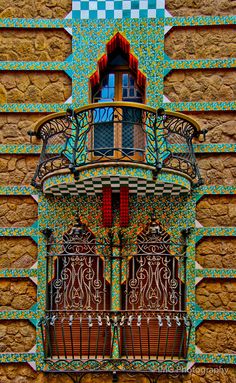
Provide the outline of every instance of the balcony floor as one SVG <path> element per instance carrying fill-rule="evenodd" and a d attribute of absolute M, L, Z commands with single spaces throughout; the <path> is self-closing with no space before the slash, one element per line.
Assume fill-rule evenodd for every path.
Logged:
<path fill-rule="evenodd" d="M 125 165 L 119 166 L 110 164 L 104 165 L 98 167 L 88 168 L 83 167 L 83 169 L 79 170 L 79 179 L 75 179 L 74 175 L 66 171 L 64 173 L 58 172 L 52 173 L 46 177 L 43 182 L 43 189 L 44 193 L 58 196 L 65 195 L 79 195 L 81 194 L 94 195 L 102 193 L 102 188 L 105 186 L 111 186 L 113 192 L 119 192 L 120 186 L 125 186 L 129 187 L 129 192 L 140 196 L 148 194 L 160 195 L 167 194 L 176 196 L 180 194 L 190 192 L 191 188 L 191 183 L 187 176 L 174 172 L 168 171 L 163 168 L 157 176 L 157 179 L 153 179 L 153 170 L 149 167 L 145 167 L 123 166 Z"/>

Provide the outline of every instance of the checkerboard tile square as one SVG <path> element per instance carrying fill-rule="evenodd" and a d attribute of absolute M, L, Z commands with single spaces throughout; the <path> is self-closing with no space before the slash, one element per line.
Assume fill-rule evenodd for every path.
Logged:
<path fill-rule="evenodd" d="M 165 16 L 165 0 L 122 0 L 124 1 L 116 0 L 96 0 L 98 1 L 90 0 L 72 0 L 72 16 L 77 19 L 106 19 L 135 18 L 157 18 Z"/>

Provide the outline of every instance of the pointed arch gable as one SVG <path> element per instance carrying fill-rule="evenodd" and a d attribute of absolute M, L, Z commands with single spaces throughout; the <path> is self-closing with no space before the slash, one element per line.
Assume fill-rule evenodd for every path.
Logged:
<path fill-rule="evenodd" d="M 138 60 L 130 51 L 130 44 L 127 39 L 118 32 L 113 37 L 106 45 L 106 53 L 98 60 L 97 65 L 97 70 L 91 75 L 90 80 L 90 84 L 92 88 L 97 85 L 98 85 L 101 80 L 101 77 L 108 67 L 109 61 L 109 57 L 118 50 L 122 52 L 126 58 L 130 69 L 136 76 L 137 84 L 140 88 L 144 90 L 146 86 L 146 77 L 138 68 Z"/>

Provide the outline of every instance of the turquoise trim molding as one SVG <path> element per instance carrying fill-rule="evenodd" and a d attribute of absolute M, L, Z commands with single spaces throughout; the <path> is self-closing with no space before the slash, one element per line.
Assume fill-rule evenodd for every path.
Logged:
<path fill-rule="evenodd" d="M 196 272 L 196 277 L 199 278 L 235 278 L 236 272 L 236 270 L 234 269 L 197 269 Z"/>
<path fill-rule="evenodd" d="M 0 144 L 0 154 L 41 154 L 42 145 L 35 145 L 30 143 L 28 144 L 18 144 L 20 145 L 14 144 Z M 225 144 L 221 143 L 217 144 L 206 144 L 202 143 L 193 145 L 195 153 L 236 153 L 236 144 Z M 51 153 L 58 153 L 62 147 L 56 146 L 51 148 Z M 181 146 L 176 145 L 176 151 L 181 150 Z M 28 138 L 29 143 L 31 138 Z"/>
<path fill-rule="evenodd" d="M 27 61 L 23 62 L 17 61 L 3 61 L 1 62 L 0 63 L 0 70 L 9 71 L 18 71 L 16 70 L 22 71 L 35 70 L 33 71 L 39 70 L 37 71 L 46 70 L 62 70 L 67 71 L 71 69 L 72 65 L 72 63 L 66 61 L 62 62 L 53 61 L 51 62 L 33 62 Z"/>
<path fill-rule="evenodd" d="M 227 15 L 229 16 L 203 16 L 181 17 L 166 17 L 164 20 L 165 25 L 172 26 L 204 26 L 223 25 L 236 24 L 236 16 L 232 15 Z"/>
<path fill-rule="evenodd" d="M 14 18 L 0 18 L 0 28 L 28 28 L 26 29 L 33 28 L 64 28 L 71 27 L 73 23 L 74 22 L 70 19 L 34 19 Z"/>
<path fill-rule="evenodd" d="M 37 276 L 37 268 L 33 268 L 29 269 L 1 269 L 0 272 L 0 278 L 21 278 L 25 277 L 30 278 L 36 278 Z"/>

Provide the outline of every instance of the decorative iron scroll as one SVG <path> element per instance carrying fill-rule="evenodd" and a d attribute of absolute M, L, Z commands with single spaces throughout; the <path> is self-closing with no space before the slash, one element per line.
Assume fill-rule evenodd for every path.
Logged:
<path fill-rule="evenodd" d="M 137 252 L 133 254 L 134 244 L 130 244 L 119 236 L 120 246 L 131 248 L 130 255 L 113 254 L 113 245 L 117 247 L 111 235 L 104 243 L 96 241 L 93 233 L 79 221 L 69 231 L 64 234 L 62 242 L 57 241 L 51 234 L 48 238 L 47 251 L 47 304 L 46 315 L 41 321 L 41 328 L 46 361 L 78 362 L 78 369 L 82 371 L 87 369 L 112 370 L 116 368 L 116 361 L 120 360 L 124 368 L 134 372 L 145 369 L 147 365 L 155 367 L 166 360 L 177 361 L 186 360 L 191 326 L 191 322 L 186 314 L 184 293 L 185 281 L 185 250 L 184 243 L 175 243 L 156 220 L 152 218 L 151 222 L 137 237 Z M 117 265 L 118 259 L 123 282 L 116 292 L 121 295 L 121 306 L 119 310 L 112 310 L 110 284 L 105 277 L 112 274 L 113 262 Z M 123 365 L 124 360 L 130 363 Z"/>
<path fill-rule="evenodd" d="M 96 249 L 95 238 L 93 234 L 79 223 L 63 236 L 62 250 L 58 254 L 53 251 L 58 250 L 58 246 L 51 244 L 48 256 L 48 277 L 49 305 L 48 310 L 54 310 L 64 311 L 75 310 L 102 310 L 106 309 L 106 282 L 104 278 L 104 266 L 102 260 L 96 253 Z"/>
<path fill-rule="evenodd" d="M 198 137 L 200 133 L 196 126 L 186 117 L 169 112 L 165 114 L 141 104 L 119 102 L 121 103 L 107 103 L 90 105 L 86 108 L 81 108 L 76 111 L 71 111 L 66 115 L 51 117 L 40 125 L 37 132 L 37 136 L 43 139 L 43 146 L 38 166 L 32 182 L 36 186 L 40 186 L 43 179 L 46 175 L 62 169 L 70 169 L 75 175 L 79 167 L 89 164 L 110 161 L 118 161 L 129 163 L 145 163 L 158 171 L 162 168 L 178 171 L 190 177 L 193 184 L 197 184 L 201 179 L 192 144 L 193 137 Z M 119 141 L 115 140 L 114 129 L 118 132 Z"/>
<path fill-rule="evenodd" d="M 185 266 L 185 258 L 182 246 L 177 249 L 175 244 L 170 241 L 170 237 L 153 217 L 151 223 L 143 232 L 139 234 L 137 241 L 137 254 L 129 261 L 126 280 L 125 293 L 126 298 L 125 309 L 154 310 L 184 310 L 184 302 L 183 295 L 184 287 L 183 283 Z M 175 249 L 175 254 L 171 255 L 171 247 Z"/>

